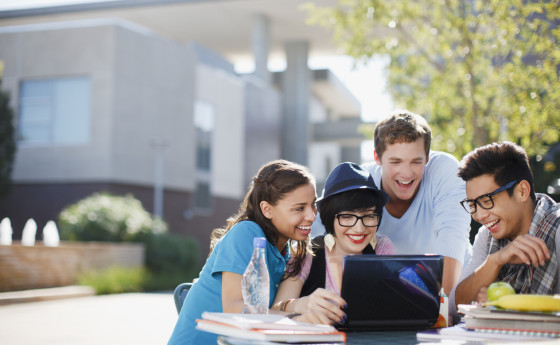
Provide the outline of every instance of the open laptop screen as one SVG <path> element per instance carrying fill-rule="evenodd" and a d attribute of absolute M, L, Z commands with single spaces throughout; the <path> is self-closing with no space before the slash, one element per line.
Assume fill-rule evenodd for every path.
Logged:
<path fill-rule="evenodd" d="M 419 329 L 426 328 L 436 323 L 439 315 L 439 293 L 441 286 L 443 267 L 443 256 L 437 255 L 396 255 L 392 256 L 366 255 L 345 256 L 341 293 L 348 305 L 346 311 L 348 321 L 339 328 L 349 330 L 402 329 Z"/>

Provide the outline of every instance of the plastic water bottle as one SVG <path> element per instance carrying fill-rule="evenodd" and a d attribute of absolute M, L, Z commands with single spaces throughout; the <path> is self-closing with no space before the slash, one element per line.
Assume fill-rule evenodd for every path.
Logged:
<path fill-rule="evenodd" d="M 266 239 L 263 237 L 258 237 L 253 239 L 254 249 L 252 257 L 243 275 L 242 282 L 242 291 L 244 302 L 244 313 L 248 313 L 252 314 L 257 313 L 265 314 L 268 313 L 270 281 L 269 275 L 265 258 L 265 253 Z"/>

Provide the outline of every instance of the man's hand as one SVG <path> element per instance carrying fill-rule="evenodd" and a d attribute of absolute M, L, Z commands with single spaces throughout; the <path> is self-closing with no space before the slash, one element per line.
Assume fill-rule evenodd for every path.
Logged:
<path fill-rule="evenodd" d="M 508 263 L 513 264 L 521 264 L 532 265 L 536 267 L 544 265 L 546 260 L 550 260 L 550 254 L 545 242 L 541 239 L 527 234 L 521 235 L 516 238 L 505 247 L 495 253 L 491 254 L 494 263 L 500 267 Z"/>

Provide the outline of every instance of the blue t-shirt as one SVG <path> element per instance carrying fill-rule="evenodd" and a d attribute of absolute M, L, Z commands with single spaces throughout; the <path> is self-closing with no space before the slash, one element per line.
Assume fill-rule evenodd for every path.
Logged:
<path fill-rule="evenodd" d="M 196 319 L 200 319 L 203 311 L 214 312 L 223 312 L 222 305 L 222 271 L 231 272 L 239 274 L 243 274 L 251 258 L 253 251 L 253 237 L 265 237 L 264 233 L 260 226 L 251 221 L 242 221 L 231 228 L 217 244 L 203 267 L 198 280 L 191 288 L 185 300 L 178 319 L 168 345 L 203 344 L 217 344 L 217 338 L 216 334 L 195 330 Z M 267 242 L 265 253 L 270 279 L 270 297 L 269 306 L 271 306 L 285 270 L 286 263 L 289 259 L 289 254 L 282 256 L 274 244 Z"/>

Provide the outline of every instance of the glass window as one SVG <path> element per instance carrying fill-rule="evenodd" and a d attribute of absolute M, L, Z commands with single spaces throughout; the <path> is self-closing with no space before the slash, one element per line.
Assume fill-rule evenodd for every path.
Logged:
<path fill-rule="evenodd" d="M 208 183 L 198 182 L 197 185 L 195 193 L 195 204 L 197 209 L 210 209 L 211 207 L 211 201 L 210 186 Z"/>
<path fill-rule="evenodd" d="M 24 143 L 37 144 L 84 144 L 89 142 L 90 132 L 90 101 L 91 89 L 89 77 L 75 77 L 73 78 L 39 79 L 22 81 L 20 88 L 20 109 L 18 125 L 19 135 L 19 140 Z"/>
<path fill-rule="evenodd" d="M 195 103 L 194 120 L 196 131 L 196 142 L 197 150 L 196 148 L 197 155 L 196 159 L 197 163 L 197 169 L 200 171 L 210 171 L 212 134 L 214 129 L 214 108 L 212 104 L 208 102 L 199 100 Z"/>
<path fill-rule="evenodd" d="M 210 189 L 211 164 L 212 150 L 212 141 L 215 124 L 215 109 L 212 103 L 201 100 L 197 100 L 194 106 L 194 124 L 196 132 L 196 180 L 197 186 L 195 191 L 194 200 L 195 209 L 202 211 L 211 209 L 212 205 L 212 197 Z"/>

